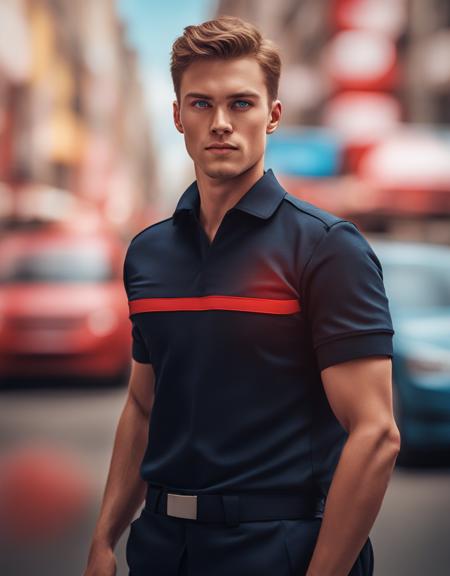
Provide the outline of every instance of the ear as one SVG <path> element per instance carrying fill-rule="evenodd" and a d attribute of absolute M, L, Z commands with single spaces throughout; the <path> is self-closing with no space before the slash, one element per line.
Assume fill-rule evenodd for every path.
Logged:
<path fill-rule="evenodd" d="M 177 100 L 173 100 L 173 115 L 174 123 L 176 128 L 180 133 L 184 133 L 184 131 L 180 118 L 180 113 L 179 106 Z"/>
<path fill-rule="evenodd" d="M 270 114 L 266 129 L 266 133 L 269 134 L 273 133 L 277 128 L 279 124 L 281 118 L 282 110 L 282 105 L 280 100 L 273 100 Z"/>

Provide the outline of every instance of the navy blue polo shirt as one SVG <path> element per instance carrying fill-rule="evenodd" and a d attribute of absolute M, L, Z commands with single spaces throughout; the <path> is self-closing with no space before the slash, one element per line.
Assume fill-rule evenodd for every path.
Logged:
<path fill-rule="evenodd" d="M 200 198 L 196 180 L 184 191 L 172 216 L 142 230 L 129 242 L 124 264 L 124 282 L 129 304 L 133 358 L 140 363 L 152 363 L 155 375 L 155 397 L 150 421 L 148 443 L 140 469 L 142 479 L 174 489 L 202 492 L 277 491 L 309 490 L 326 495 L 347 434 L 332 411 L 324 391 L 320 371 L 329 366 L 352 359 L 375 355 L 392 356 L 393 329 L 379 260 L 356 225 L 286 193 L 270 168 L 226 213 L 211 244 L 199 220 Z M 358 381 L 354 381 L 354 395 L 359 394 Z"/>

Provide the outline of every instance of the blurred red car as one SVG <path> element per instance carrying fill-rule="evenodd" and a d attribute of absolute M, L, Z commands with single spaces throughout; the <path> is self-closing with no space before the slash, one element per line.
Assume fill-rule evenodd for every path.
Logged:
<path fill-rule="evenodd" d="M 97 378 L 117 383 L 125 381 L 130 367 L 131 355 L 131 334 L 128 316 L 127 299 L 122 280 L 124 245 L 112 234 L 100 232 L 82 234 L 59 228 L 46 227 L 40 230 L 10 232 L 0 240 L 0 378 L 20 377 Z"/>

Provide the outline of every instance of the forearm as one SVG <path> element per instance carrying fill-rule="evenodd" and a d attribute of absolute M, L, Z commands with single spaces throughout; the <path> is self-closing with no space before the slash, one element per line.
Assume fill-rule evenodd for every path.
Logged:
<path fill-rule="evenodd" d="M 344 446 L 329 489 L 322 524 L 306 576 L 347 576 L 367 538 L 381 506 L 395 463 L 398 451 L 398 439 L 394 431 L 390 430 L 383 433 L 366 427 L 357 429 L 350 433 Z"/>
<path fill-rule="evenodd" d="M 108 545 L 114 548 L 122 533 L 130 523 L 137 509 L 145 497 L 146 484 L 139 475 L 139 467 L 147 447 L 149 419 L 139 408 L 136 403 L 129 399 L 125 405 L 119 420 L 115 436 L 113 450 L 98 521 L 94 533 L 92 544 L 92 549 L 97 544 Z"/>

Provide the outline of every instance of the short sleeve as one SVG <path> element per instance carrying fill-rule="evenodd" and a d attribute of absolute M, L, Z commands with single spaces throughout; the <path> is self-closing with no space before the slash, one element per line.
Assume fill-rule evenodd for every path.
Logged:
<path fill-rule="evenodd" d="M 130 318 L 132 325 L 132 358 L 137 361 L 141 363 L 150 363 L 149 353 L 145 342 L 142 336 L 136 323 L 134 321 L 132 316 Z"/>
<path fill-rule="evenodd" d="M 323 369 L 334 364 L 366 356 L 379 355 L 393 356 L 392 337 L 394 333 L 387 296 L 384 289 L 382 267 L 371 246 L 354 224 L 348 221 L 339 221 L 331 226 L 316 246 L 312 255 L 305 268 L 302 284 L 303 304 L 310 328 L 312 341 L 319 369 Z"/>
<path fill-rule="evenodd" d="M 133 359 L 141 363 L 151 363 L 149 352 L 145 341 L 142 335 L 138 325 L 133 316 L 128 316 L 131 323 L 131 334 L 132 338 L 131 353 Z M 123 271 L 123 282 L 128 302 L 130 298 L 130 293 L 128 284 L 127 269 L 127 260 L 125 256 Z"/>

